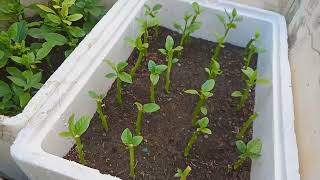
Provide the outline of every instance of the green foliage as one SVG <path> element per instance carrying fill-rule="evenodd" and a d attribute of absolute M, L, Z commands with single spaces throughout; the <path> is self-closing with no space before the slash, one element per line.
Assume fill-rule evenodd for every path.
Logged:
<path fill-rule="evenodd" d="M 258 159 L 261 155 L 262 145 L 262 141 L 259 139 L 253 139 L 246 144 L 241 140 L 236 141 L 236 147 L 240 154 L 239 159 L 235 162 L 234 167 L 235 170 L 239 169 L 245 161 L 250 160 L 250 159 L 253 160 Z"/>
<path fill-rule="evenodd" d="M 160 108 L 160 106 L 154 103 L 150 103 L 142 105 L 141 103 L 137 102 L 135 102 L 136 108 L 137 106 L 138 112 L 137 119 L 135 125 L 135 132 L 137 135 L 141 135 L 141 131 L 142 115 L 144 113 L 152 113 L 158 111 Z"/>
<path fill-rule="evenodd" d="M 191 167 L 189 166 L 188 165 L 185 169 L 185 170 L 182 171 L 181 169 L 177 169 L 177 173 L 173 176 L 175 177 L 179 177 L 180 179 L 181 180 L 186 180 L 188 175 L 189 175 L 191 171 Z"/>
<path fill-rule="evenodd" d="M 162 7 L 162 5 L 161 4 L 157 4 L 152 7 L 148 6 L 149 5 L 144 5 L 145 11 L 145 15 L 150 17 L 152 19 L 156 19 L 152 21 L 156 21 L 158 22 L 154 22 L 156 23 L 153 27 L 154 30 L 156 34 L 156 36 L 158 36 L 158 32 L 159 26 L 158 21 L 159 21 L 157 16 L 156 16 L 159 12 Z"/>
<path fill-rule="evenodd" d="M 159 21 L 157 17 L 153 17 L 149 19 L 144 19 L 142 18 L 137 20 L 138 23 L 141 27 L 139 34 L 139 37 L 143 35 L 143 44 L 148 43 L 149 34 L 148 30 L 149 28 L 158 27 L 159 23 Z"/>
<path fill-rule="evenodd" d="M 183 26 L 176 22 L 173 24 L 175 28 L 176 29 L 182 34 L 182 38 L 181 38 L 179 46 L 183 46 L 182 47 L 187 43 L 189 39 L 191 34 L 200 29 L 202 25 L 202 23 L 198 21 L 196 21 L 197 18 L 203 11 L 197 2 L 193 2 L 192 5 L 194 12 L 193 14 L 186 14 L 183 19 L 184 19 L 184 24 Z"/>
<path fill-rule="evenodd" d="M 244 66 L 245 64 L 244 69 L 245 69 L 250 66 L 250 63 L 253 55 L 257 53 L 262 52 L 263 50 L 259 48 L 257 48 L 257 41 L 258 41 L 260 37 L 260 33 L 259 32 L 255 32 L 254 36 L 253 36 L 247 44 L 246 47 L 243 52 L 242 57 L 244 61 Z"/>
<path fill-rule="evenodd" d="M 103 110 L 103 106 L 102 99 L 103 101 L 103 96 L 102 94 L 98 95 L 97 93 L 93 91 L 89 91 L 88 93 L 90 97 L 96 101 L 97 107 L 97 111 L 101 121 L 103 127 L 106 132 L 109 128 L 109 124 L 107 118 L 107 117 L 108 116 L 104 115 Z"/>
<path fill-rule="evenodd" d="M 0 30 L 7 30 L 7 29 L 10 25 L 11 24 L 19 21 L 23 19 L 24 17 L 24 8 L 20 2 L 20 0 L 3 0 L 1 1 L 0 12 Z"/>
<path fill-rule="evenodd" d="M 247 130 L 250 126 L 256 119 L 259 116 L 257 115 L 259 114 L 255 113 L 251 115 L 248 119 L 242 126 L 236 136 L 237 140 L 240 140 L 244 138 L 245 134 L 247 131 Z"/>
<path fill-rule="evenodd" d="M 83 146 L 83 145 L 80 138 L 86 131 L 88 128 L 90 124 L 91 119 L 89 117 L 85 116 L 80 117 L 76 122 L 75 120 L 75 116 L 76 115 L 72 114 L 69 119 L 68 124 L 68 131 L 64 131 L 59 133 L 59 134 L 61 137 L 70 138 L 74 139 L 76 143 L 76 148 L 78 155 L 81 164 L 85 165 L 86 163 L 84 155 Z"/>
<path fill-rule="evenodd" d="M 157 84 L 160 78 L 160 76 L 167 68 L 167 66 L 165 65 L 157 65 L 153 60 L 149 60 L 148 65 L 148 69 L 150 73 L 150 76 L 149 76 L 151 84 L 150 85 L 150 101 L 154 103 L 155 103 L 155 87 Z"/>

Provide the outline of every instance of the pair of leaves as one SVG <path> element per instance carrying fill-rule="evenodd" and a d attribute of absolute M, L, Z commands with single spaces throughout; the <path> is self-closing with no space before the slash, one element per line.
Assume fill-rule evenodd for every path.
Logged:
<path fill-rule="evenodd" d="M 197 123 L 199 126 L 199 128 L 197 128 L 197 131 L 205 134 L 212 134 L 212 131 L 208 128 L 207 128 L 209 121 L 210 120 L 206 117 L 203 118 L 197 121 Z"/>
<path fill-rule="evenodd" d="M 262 141 L 259 139 L 253 139 L 247 143 L 247 145 L 241 140 L 236 141 L 236 146 L 241 155 L 242 158 L 246 158 L 255 159 L 259 158 L 261 155 L 262 145 Z"/>
<path fill-rule="evenodd" d="M 32 88 L 39 89 L 41 88 L 42 84 L 43 83 L 40 83 L 42 78 L 42 74 L 43 73 L 39 72 L 35 74 L 30 70 L 27 70 L 23 72 L 21 72 L 18 68 L 14 67 L 7 67 L 7 72 L 12 76 L 7 76 L 7 78 L 11 80 L 14 84 L 22 88 L 23 88 L 24 91 L 26 91 Z"/>
<path fill-rule="evenodd" d="M 99 95 L 94 91 L 89 91 L 88 93 L 90 97 L 96 101 L 101 102 L 102 102 L 103 96 L 104 95 L 100 94 Z"/>
<path fill-rule="evenodd" d="M 8 30 L 7 32 L 10 38 L 15 42 L 21 42 L 26 39 L 28 33 L 27 22 L 23 20 L 24 21 L 17 22 L 11 25 Z"/>
<path fill-rule="evenodd" d="M 139 36 L 135 39 L 137 40 L 134 40 L 130 38 L 125 38 L 125 40 L 131 47 L 136 48 L 140 51 L 144 51 L 149 48 L 149 44 L 147 43 L 143 43 L 141 39 L 141 36 Z"/>
<path fill-rule="evenodd" d="M 36 58 L 33 52 L 28 52 L 30 53 L 24 54 L 20 57 L 18 56 L 11 56 L 10 58 L 15 62 L 19 64 L 23 65 L 28 69 L 36 68 L 35 67 L 34 65 L 38 63 L 40 63 L 42 62 L 37 59 L 39 58 Z"/>
<path fill-rule="evenodd" d="M 137 102 L 135 102 L 136 107 L 137 105 L 138 110 L 143 112 L 146 113 L 152 113 L 158 111 L 160 108 L 160 106 L 155 103 L 150 103 L 144 104 L 142 105 L 141 103 Z"/>
<path fill-rule="evenodd" d="M 160 74 L 164 72 L 167 68 L 167 66 L 165 65 L 157 65 L 153 60 L 149 60 L 148 65 L 148 69 L 150 72 L 150 80 L 153 85 L 156 85 L 158 82 L 160 78 Z"/>
<path fill-rule="evenodd" d="M 145 4 L 144 6 L 145 10 L 145 15 L 147 15 L 151 17 L 155 17 L 159 12 L 162 7 L 162 6 L 161 4 L 157 4 L 152 7 L 149 6 Z"/>
<path fill-rule="evenodd" d="M 267 84 L 271 83 L 271 81 L 266 79 L 257 79 L 258 73 L 258 71 L 256 70 L 251 69 L 253 68 L 247 67 L 246 69 L 242 69 L 242 73 L 246 76 L 248 80 L 247 79 L 247 84 L 251 86 L 252 86 L 256 83 L 257 84 Z"/>
<path fill-rule="evenodd" d="M 137 146 L 142 142 L 143 138 L 142 136 L 133 136 L 131 132 L 127 127 L 123 132 L 121 136 L 121 139 L 124 144 L 127 145 Z"/>
<path fill-rule="evenodd" d="M 159 49 L 159 50 L 162 54 L 167 55 L 176 51 L 180 51 L 184 48 L 181 46 L 176 46 L 178 47 L 174 48 L 174 41 L 172 37 L 173 36 L 168 35 L 166 39 L 165 45 L 165 49 Z"/>
<path fill-rule="evenodd" d="M 120 62 L 116 65 L 110 61 L 106 61 L 107 63 L 112 69 L 115 73 L 110 73 L 105 76 L 108 78 L 113 78 L 117 77 L 118 78 L 122 81 L 128 83 L 132 84 L 132 79 L 131 75 L 123 71 L 124 69 L 128 64 L 127 62 Z"/>
<path fill-rule="evenodd" d="M 59 135 L 63 137 L 68 137 L 77 138 L 81 137 L 82 134 L 85 133 L 88 128 L 90 124 L 91 118 L 84 116 L 80 117 L 76 122 L 75 119 L 75 115 L 73 114 L 69 117 L 68 124 L 68 131 L 60 132 Z"/>

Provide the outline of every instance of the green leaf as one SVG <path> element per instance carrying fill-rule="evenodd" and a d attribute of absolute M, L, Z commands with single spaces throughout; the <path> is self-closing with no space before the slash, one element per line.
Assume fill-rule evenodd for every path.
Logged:
<path fill-rule="evenodd" d="M 16 77 L 23 78 L 22 73 L 18 68 L 14 67 L 6 67 L 7 72 L 11 75 Z"/>
<path fill-rule="evenodd" d="M 248 67 L 246 69 L 242 69 L 242 71 L 250 80 L 251 78 L 254 74 L 255 72 L 252 68 Z"/>
<path fill-rule="evenodd" d="M 167 68 L 167 66 L 165 65 L 157 65 L 155 68 L 155 72 L 156 74 L 160 74 L 164 72 Z"/>
<path fill-rule="evenodd" d="M 142 142 L 143 138 L 142 136 L 134 136 L 132 140 L 132 142 L 133 146 L 137 146 Z"/>
<path fill-rule="evenodd" d="M 130 83 L 132 83 L 132 79 L 131 75 L 125 72 L 121 72 L 118 74 L 118 78 L 120 78 L 120 80 L 124 82 L 132 84 Z"/>
<path fill-rule="evenodd" d="M 178 46 L 173 50 L 178 51 L 184 50 L 183 49 L 183 47 L 182 46 Z"/>
<path fill-rule="evenodd" d="M 147 103 L 149 104 L 144 104 L 143 107 L 143 111 L 147 113 L 151 113 L 159 110 L 160 108 L 160 106 L 154 103 Z"/>
<path fill-rule="evenodd" d="M 91 118 L 86 116 L 81 116 L 83 117 L 80 117 L 78 121 L 75 124 L 75 134 L 79 136 L 81 136 L 88 128 L 90 124 Z"/>
<path fill-rule="evenodd" d="M 231 29 L 236 29 L 237 27 L 238 26 L 234 23 L 231 23 L 227 24 L 227 27 Z"/>
<path fill-rule="evenodd" d="M 163 55 L 167 55 L 167 51 L 164 49 L 158 49 Z"/>
<path fill-rule="evenodd" d="M 44 5 L 39 4 L 35 5 L 42 10 L 49 13 L 56 14 L 55 11 L 48 7 Z"/>
<path fill-rule="evenodd" d="M 107 78 L 111 79 L 117 76 L 115 73 L 109 73 L 104 77 L 108 77 Z"/>
<path fill-rule="evenodd" d="M 179 32 L 183 32 L 183 29 L 181 25 L 176 22 L 173 23 L 174 28 L 178 30 Z"/>
<path fill-rule="evenodd" d="M 0 68 L 4 67 L 4 65 L 5 67 L 8 61 L 8 59 L 3 51 L 0 50 Z"/>
<path fill-rule="evenodd" d="M 116 67 L 116 68 L 119 72 L 123 70 L 128 64 L 127 62 L 119 62 Z"/>
<path fill-rule="evenodd" d="M 211 79 L 207 80 L 201 87 L 201 90 L 205 92 L 209 92 L 210 91 L 214 88 L 215 82 L 213 79 Z"/>
<path fill-rule="evenodd" d="M 208 135 L 212 134 L 212 131 L 208 128 L 201 128 L 200 131 L 205 134 L 210 134 Z"/>
<path fill-rule="evenodd" d="M 32 86 L 33 87 L 37 89 L 39 89 L 38 86 L 41 81 L 42 77 L 42 73 L 40 72 L 37 73 L 33 75 L 30 83 Z"/>
<path fill-rule="evenodd" d="M 132 134 L 130 130 L 127 128 L 122 132 L 121 138 L 122 142 L 127 145 L 132 144 L 133 140 Z"/>
<path fill-rule="evenodd" d="M 98 99 L 99 97 L 96 92 L 92 91 L 89 91 L 88 93 L 90 97 L 94 99 Z"/>
<path fill-rule="evenodd" d="M 209 120 L 207 117 L 205 117 L 197 121 L 198 125 L 199 123 L 200 128 L 206 128 L 208 126 Z"/>
<path fill-rule="evenodd" d="M 198 91 L 196 90 L 190 89 L 183 92 L 194 95 L 199 95 Z"/>
<path fill-rule="evenodd" d="M 26 82 L 24 80 L 17 77 L 11 76 L 6 77 L 9 79 L 15 84 L 21 87 L 25 87 L 26 86 Z"/>
<path fill-rule="evenodd" d="M 42 25 L 43 21 L 37 21 L 29 23 L 25 26 L 28 28 L 34 27 L 38 27 Z"/>
<path fill-rule="evenodd" d="M 189 26 L 187 30 L 187 33 L 190 34 L 200 29 L 202 25 L 202 23 L 200 22 L 195 22 Z"/>
<path fill-rule="evenodd" d="M 131 38 L 127 38 L 129 37 L 125 38 L 125 42 L 130 46 L 134 48 L 136 47 L 136 41 Z"/>
<path fill-rule="evenodd" d="M 69 28 L 68 26 L 68 30 L 72 36 L 76 37 L 80 37 L 78 38 L 85 36 L 85 31 L 84 31 L 79 27 L 74 26 L 70 26 Z"/>
<path fill-rule="evenodd" d="M 27 92 L 23 93 L 19 95 L 20 107 L 24 108 L 28 103 L 30 101 L 31 97 L 32 96 L 28 93 Z"/>
<path fill-rule="evenodd" d="M 64 18 L 68 16 L 69 12 L 69 5 L 63 4 L 61 10 L 61 16 Z"/>
<path fill-rule="evenodd" d="M 26 26 L 27 25 L 26 21 L 19 21 L 21 22 L 17 22 L 11 25 L 8 30 L 8 35 L 9 33 L 10 38 L 16 42 L 20 42 L 26 39 L 28 32 L 28 30 Z"/>
<path fill-rule="evenodd" d="M 74 136 L 75 132 L 75 122 L 74 124 L 75 119 L 75 115 L 73 113 L 69 118 L 68 122 L 68 126 L 69 132 L 71 132 Z"/>
<path fill-rule="evenodd" d="M 167 51 L 168 49 L 168 51 L 173 49 L 174 44 L 174 40 L 173 40 L 172 36 L 168 35 L 166 39 L 165 47 Z"/>
<path fill-rule="evenodd" d="M 203 105 L 200 109 L 200 110 L 203 115 L 207 115 L 207 108 L 204 106 Z"/>
<path fill-rule="evenodd" d="M 83 16 L 82 14 L 74 14 L 69 16 L 68 15 L 67 20 L 72 21 L 76 21 L 80 20 Z"/>
<path fill-rule="evenodd" d="M 137 102 L 134 103 L 139 111 L 143 111 L 143 105 L 141 103 Z"/>
<path fill-rule="evenodd" d="M 62 132 L 61 133 L 60 131 L 59 136 L 64 137 L 72 137 L 72 134 L 70 132 L 66 131 Z"/>
<path fill-rule="evenodd" d="M 193 2 L 192 5 L 192 7 L 196 13 L 200 13 L 201 12 L 199 4 L 197 2 Z"/>
<path fill-rule="evenodd" d="M 63 22 L 69 26 L 71 26 L 72 22 L 67 20 L 62 20 L 62 22 Z"/>
<path fill-rule="evenodd" d="M 110 66 L 113 71 L 117 71 L 115 64 L 108 60 L 104 61 L 109 65 L 107 66 Z"/>
<path fill-rule="evenodd" d="M 242 140 L 238 140 L 237 142 L 236 140 L 236 146 L 238 150 L 241 154 L 244 154 L 246 151 L 246 145 Z"/>
<path fill-rule="evenodd" d="M 247 151 L 253 154 L 259 154 L 261 153 L 262 145 L 262 141 L 259 139 L 254 139 L 250 141 L 249 141 L 247 145 Z"/>
<path fill-rule="evenodd" d="M 232 10 L 232 16 L 235 17 L 237 16 L 237 12 L 235 8 Z"/>
<path fill-rule="evenodd" d="M 159 11 L 162 7 L 162 5 L 161 4 L 157 4 L 153 7 L 152 11 Z"/>
<path fill-rule="evenodd" d="M 230 95 L 233 97 L 241 97 L 242 95 L 243 94 L 239 91 L 235 91 Z"/>
<path fill-rule="evenodd" d="M 161 77 L 157 74 L 150 74 L 150 80 L 153 85 L 156 85 L 158 82 L 160 78 Z"/>
<path fill-rule="evenodd" d="M 256 80 L 256 83 L 259 84 L 266 85 L 272 83 L 272 81 L 267 79 L 260 79 Z"/>
<path fill-rule="evenodd" d="M 48 55 L 51 51 L 54 46 L 49 42 L 44 42 L 46 43 L 43 43 L 41 48 L 37 51 L 36 58 L 37 60 L 41 60 L 46 57 L 48 56 Z"/>
<path fill-rule="evenodd" d="M 1 80 L 0 81 L 0 97 L 3 97 L 12 93 L 10 86 L 5 82 Z"/>
<path fill-rule="evenodd" d="M 52 14 L 47 14 L 48 19 L 52 22 L 58 24 L 62 23 L 61 22 L 61 20 L 59 16 Z"/>
<path fill-rule="evenodd" d="M 157 65 L 153 60 L 149 60 L 148 63 L 148 69 L 151 73 L 155 73 L 155 69 Z"/>
<path fill-rule="evenodd" d="M 218 14 L 217 17 L 220 22 L 220 23 L 225 24 L 225 17 L 221 15 Z"/>

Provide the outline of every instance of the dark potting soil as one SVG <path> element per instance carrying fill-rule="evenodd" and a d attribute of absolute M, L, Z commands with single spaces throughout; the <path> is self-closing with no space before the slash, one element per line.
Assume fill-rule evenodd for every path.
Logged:
<path fill-rule="evenodd" d="M 166 94 L 164 90 L 164 77 L 162 76 L 156 90 L 156 102 L 162 107 L 157 113 L 143 114 L 142 133 L 144 140 L 136 150 L 136 179 L 155 180 L 165 180 L 178 179 L 173 177 L 178 167 L 184 169 L 188 164 L 192 169 L 189 180 L 250 180 L 250 162 L 246 162 L 239 171 L 232 170 L 232 165 L 239 158 L 235 145 L 235 136 L 242 124 L 252 113 L 254 106 L 254 91 L 242 113 L 235 110 L 239 100 L 230 96 L 233 91 L 241 89 L 241 67 L 243 66 L 241 56 L 243 49 L 229 44 L 222 50 L 219 61 L 224 73 L 217 78 L 213 97 L 207 101 L 209 124 L 209 128 L 213 131 L 212 135 L 200 136 L 193 148 L 188 158 L 184 158 L 183 151 L 192 133 L 195 129 L 191 124 L 191 115 L 198 98 L 183 92 L 188 89 L 199 89 L 208 77 L 204 69 L 210 63 L 211 50 L 216 44 L 202 39 L 192 38 L 183 51 L 183 57 L 173 68 L 171 78 L 171 94 Z M 117 84 L 113 84 L 104 101 L 104 112 L 108 117 L 112 129 L 107 132 L 103 131 L 98 114 L 94 115 L 90 127 L 82 137 L 88 166 L 99 170 L 103 173 L 110 174 L 125 179 L 129 179 L 129 152 L 122 143 L 120 138 L 124 128 L 130 128 L 133 133 L 137 110 L 134 104 L 137 101 L 143 103 L 149 103 L 149 75 L 147 67 L 147 60 L 153 59 L 157 64 L 166 64 L 165 57 L 158 52 L 159 47 L 163 49 L 167 35 L 172 35 L 177 43 L 181 36 L 176 32 L 160 27 L 158 37 L 151 36 L 149 52 L 146 59 L 138 72 L 133 84 L 123 87 L 123 93 L 124 101 L 122 105 L 118 105 L 115 98 Z M 64 158 L 79 162 L 74 146 Z M 134 50 L 128 60 L 129 65 L 127 71 L 131 68 L 137 58 L 137 51 Z M 246 138 L 251 138 L 252 130 L 250 129 Z M 256 56 L 253 63 L 256 64 Z"/>

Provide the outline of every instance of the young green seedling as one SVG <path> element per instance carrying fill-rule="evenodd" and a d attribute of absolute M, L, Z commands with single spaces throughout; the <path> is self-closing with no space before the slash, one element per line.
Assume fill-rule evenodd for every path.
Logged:
<path fill-rule="evenodd" d="M 136 21 L 140 24 L 141 28 L 140 33 L 139 31 L 139 36 L 142 36 L 143 34 L 143 43 L 148 43 L 149 34 L 148 29 L 150 28 L 157 27 L 159 25 L 158 18 L 156 17 L 154 17 L 150 19 L 139 19 Z"/>
<path fill-rule="evenodd" d="M 101 121 L 103 128 L 104 126 L 104 128 L 106 132 L 109 128 L 109 124 L 107 120 L 107 116 L 105 115 L 104 115 L 102 106 L 103 95 L 99 95 L 95 92 L 93 91 L 89 91 L 89 93 L 88 93 L 90 97 L 96 101 L 97 107 L 97 111 Z"/>
<path fill-rule="evenodd" d="M 133 78 L 135 76 L 136 72 L 141 65 L 142 61 L 142 59 L 146 56 L 149 45 L 148 43 L 143 43 L 140 36 L 138 36 L 135 40 L 128 38 L 125 39 L 128 44 L 132 47 L 137 49 L 139 52 L 138 58 L 134 66 L 131 70 L 130 74 Z"/>
<path fill-rule="evenodd" d="M 189 175 L 191 171 L 191 167 L 189 166 L 188 165 L 185 169 L 185 170 L 182 171 L 182 170 L 178 168 L 177 171 L 177 173 L 173 176 L 175 177 L 179 177 L 180 179 L 181 180 L 187 180 L 187 176 Z"/>
<path fill-rule="evenodd" d="M 243 108 L 250 94 L 250 93 L 257 83 L 258 84 L 269 84 L 270 82 L 269 80 L 263 79 L 257 79 L 258 71 L 253 69 L 249 67 L 245 68 L 247 69 L 242 69 L 242 71 L 245 76 L 245 81 L 246 85 L 244 89 L 241 91 L 235 91 L 230 95 L 233 97 L 241 98 L 237 108 L 238 111 Z"/>
<path fill-rule="evenodd" d="M 236 141 L 236 147 L 240 154 L 239 158 L 234 164 L 234 169 L 236 170 L 240 168 L 244 162 L 251 159 L 252 160 L 258 159 L 261 155 L 262 145 L 262 143 L 260 139 L 253 139 L 247 143 L 247 145 L 241 140 Z"/>
<path fill-rule="evenodd" d="M 203 118 L 197 121 L 197 123 L 199 127 L 194 131 L 190 140 L 189 140 L 187 145 L 185 149 L 184 150 L 184 156 L 187 157 L 189 155 L 190 151 L 191 150 L 193 145 L 197 140 L 199 135 L 204 134 L 212 134 L 211 130 L 208 127 L 209 119 L 206 117 Z"/>
<path fill-rule="evenodd" d="M 149 16 L 151 18 L 157 18 L 157 16 L 156 16 L 159 12 L 162 7 L 162 5 L 161 4 L 157 4 L 152 7 L 148 6 L 149 5 L 144 5 L 145 11 L 145 15 Z M 158 35 L 158 29 L 159 27 L 158 22 L 154 27 L 154 28 L 156 35 L 157 37 Z"/>
<path fill-rule="evenodd" d="M 151 83 L 150 86 L 150 101 L 153 103 L 155 103 L 155 87 L 157 84 L 160 78 L 160 74 L 164 72 L 167 68 L 167 66 L 165 65 L 157 65 L 153 60 L 149 60 L 148 65 L 148 69 L 150 73 L 150 79 Z"/>
<path fill-rule="evenodd" d="M 85 155 L 83 149 L 83 145 L 81 141 L 81 135 L 83 135 L 89 127 L 91 119 L 89 117 L 85 116 L 80 117 L 75 123 L 75 118 L 74 114 L 70 116 L 68 123 L 68 131 L 61 132 L 58 134 L 62 137 L 69 137 L 75 140 L 76 145 L 76 149 L 80 163 L 84 165 L 86 164 Z"/>
<path fill-rule="evenodd" d="M 121 62 L 116 65 L 113 63 L 109 61 L 106 61 L 109 66 L 111 67 L 114 72 L 115 73 L 110 73 L 105 76 L 108 78 L 116 78 L 117 84 L 117 91 L 116 98 L 119 104 L 122 104 L 122 89 L 121 85 L 123 81 L 124 82 L 131 84 L 132 83 L 132 79 L 131 75 L 125 72 L 124 73 L 124 68 L 129 64 L 126 62 Z"/>
<path fill-rule="evenodd" d="M 152 113 L 158 111 L 160 108 L 160 106 L 154 103 L 150 103 L 142 105 L 141 103 L 137 102 L 135 102 L 136 108 L 137 106 L 138 112 L 137 119 L 135 125 L 135 132 L 137 135 L 141 135 L 141 129 L 142 117 L 143 113 Z"/>
<path fill-rule="evenodd" d="M 254 36 L 253 36 L 247 44 L 242 55 L 242 57 L 244 61 L 244 66 L 245 64 L 244 69 L 245 69 L 250 66 L 250 64 L 252 57 L 255 53 L 258 53 L 262 51 L 262 49 L 257 48 L 256 45 L 257 41 L 259 40 L 260 34 L 259 32 L 255 32 Z"/>
<path fill-rule="evenodd" d="M 213 96 L 213 93 L 211 92 L 213 89 L 215 85 L 215 81 L 212 79 L 208 80 L 202 84 L 201 88 L 202 89 L 198 91 L 193 89 L 186 90 L 185 93 L 186 93 L 199 96 L 199 99 L 194 110 L 192 114 L 192 123 L 195 127 L 196 126 L 198 117 L 200 112 L 205 115 L 207 114 L 207 109 L 205 105 L 208 98 Z"/>
<path fill-rule="evenodd" d="M 242 140 L 244 138 L 245 134 L 247 131 L 247 130 L 250 126 L 256 119 L 259 116 L 257 115 L 259 114 L 255 113 L 249 117 L 247 121 L 243 124 L 236 136 L 237 141 L 238 140 Z"/>
<path fill-rule="evenodd" d="M 131 132 L 127 127 L 123 132 L 121 136 L 121 141 L 122 139 L 123 144 L 125 144 L 129 150 L 130 158 L 130 177 L 134 178 L 135 176 L 135 155 L 134 148 L 140 144 L 142 142 L 143 138 L 142 136 L 133 136 Z"/>
<path fill-rule="evenodd" d="M 190 35 L 202 27 L 202 23 L 198 21 L 196 21 L 197 18 L 203 11 L 197 2 L 193 2 L 192 5 L 193 11 L 194 9 L 194 14 L 186 14 L 184 17 L 184 26 L 183 26 L 176 22 L 175 21 L 174 26 L 182 35 L 182 37 L 180 41 L 179 46 L 185 47 L 183 46 L 186 44 L 190 37 Z"/>
<path fill-rule="evenodd" d="M 170 77 L 171 73 L 172 65 L 178 61 L 178 59 L 174 58 L 174 53 L 177 52 L 181 51 L 184 48 L 181 46 L 176 46 L 178 47 L 174 48 L 174 42 L 173 38 L 169 35 L 170 36 L 167 36 L 165 45 L 165 49 L 159 49 L 160 52 L 167 57 L 167 62 L 168 60 L 166 75 L 165 89 L 168 94 L 170 91 Z"/>

